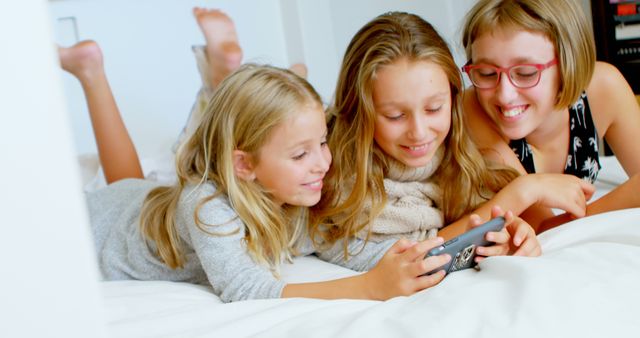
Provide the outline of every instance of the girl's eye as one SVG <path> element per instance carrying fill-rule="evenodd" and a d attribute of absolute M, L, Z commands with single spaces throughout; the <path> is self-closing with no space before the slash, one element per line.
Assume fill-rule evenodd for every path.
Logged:
<path fill-rule="evenodd" d="M 475 73 L 479 76 L 484 77 L 492 77 L 496 75 L 497 74 L 495 70 L 491 68 L 478 68 Z"/>
<path fill-rule="evenodd" d="M 386 118 L 389 120 L 393 121 L 401 119 L 403 116 L 403 114 L 398 114 L 400 115 L 389 116 L 385 115 L 385 119 Z"/>
<path fill-rule="evenodd" d="M 321 143 L 322 148 L 323 147 L 328 146 L 328 144 L 327 140 L 323 140 Z"/>
<path fill-rule="evenodd" d="M 293 156 L 292 159 L 295 160 L 300 160 L 306 156 L 307 152 L 305 152 L 307 151 L 303 152 L 298 155 Z"/>
<path fill-rule="evenodd" d="M 526 72 L 520 72 L 516 73 L 516 77 L 521 78 L 531 78 L 537 76 L 537 72 L 536 71 L 532 72 L 524 73 Z"/>
<path fill-rule="evenodd" d="M 438 112 L 442 109 L 442 105 L 440 106 L 439 106 L 435 108 L 425 108 L 426 112 L 430 113 L 434 113 Z"/>

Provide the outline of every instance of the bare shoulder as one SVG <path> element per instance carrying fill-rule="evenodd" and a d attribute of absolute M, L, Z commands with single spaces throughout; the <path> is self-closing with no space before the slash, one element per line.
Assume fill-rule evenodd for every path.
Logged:
<path fill-rule="evenodd" d="M 594 74 L 586 90 L 594 121 L 598 130 L 603 131 L 608 129 L 612 122 L 624 112 L 628 112 L 632 111 L 633 106 L 638 104 L 628 83 L 618 69 L 614 66 L 608 63 L 602 62 L 597 62 L 595 67 Z"/>
<path fill-rule="evenodd" d="M 597 94 L 597 93 L 604 92 L 603 93 L 616 91 L 616 88 L 611 87 L 628 86 L 628 84 L 619 70 L 614 66 L 606 62 L 598 61 L 595 66 L 594 73 L 587 89 L 588 91 L 592 91 Z"/>

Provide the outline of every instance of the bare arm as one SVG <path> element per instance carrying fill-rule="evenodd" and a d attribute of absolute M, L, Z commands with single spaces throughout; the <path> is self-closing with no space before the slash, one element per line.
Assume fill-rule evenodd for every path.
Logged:
<path fill-rule="evenodd" d="M 630 87 L 624 78 L 614 66 L 598 61 L 593 78 L 587 91 L 595 123 L 599 131 L 603 132 L 604 137 L 614 152 L 618 160 L 626 172 L 631 178 L 606 195 L 590 204 L 587 209 L 587 214 L 592 215 L 608 211 L 636 207 L 640 207 L 640 185 L 638 175 L 640 175 L 640 144 L 637 140 L 637 135 L 640 135 L 640 107 Z"/>
<path fill-rule="evenodd" d="M 620 72 L 613 66 L 602 62 L 598 62 L 592 79 L 587 92 L 592 113 L 597 130 L 605 139 L 612 149 L 626 172 L 630 177 L 640 172 L 640 142 L 637 142 L 637 138 L 640 133 L 640 107 L 630 87 Z"/>
<path fill-rule="evenodd" d="M 570 215 L 577 217 L 585 216 L 586 203 L 595 190 L 594 186 L 574 176 L 561 174 L 529 174 L 517 178 L 502 189 L 490 200 L 483 204 L 473 212 L 484 219 L 489 219 L 492 215 L 492 210 L 496 205 L 517 215 L 525 215 L 534 208 L 541 210 L 548 210 L 552 207 L 568 211 Z M 469 217 L 465 216 L 441 230 L 438 234 L 448 240 L 468 230 Z M 533 216 L 538 217 L 537 223 L 532 224 L 529 219 L 523 217 L 537 232 L 547 218 L 553 217 L 553 214 L 543 215 L 535 211 Z"/>
<path fill-rule="evenodd" d="M 587 206 L 586 215 L 588 216 L 610 211 L 623 209 L 640 207 L 640 174 L 636 174 L 627 181 L 620 185 L 610 192 Z M 541 232 L 552 228 L 561 225 L 574 219 L 572 215 L 566 213 L 545 220 L 541 225 L 538 232 Z"/>
<path fill-rule="evenodd" d="M 593 78 L 587 90 L 591 110 L 597 130 L 603 135 L 613 150 L 626 172 L 631 178 L 604 196 L 588 205 L 586 211 L 586 215 L 593 215 L 605 212 L 627 208 L 640 207 L 640 179 L 637 175 L 640 175 L 640 143 L 635 140 L 640 133 L 640 107 L 631 89 L 625 79 L 615 67 L 602 62 L 597 62 Z M 572 220 L 572 215 L 564 214 L 546 220 L 542 225 L 540 230 L 544 231 Z"/>
<path fill-rule="evenodd" d="M 448 262 L 450 258 L 448 255 L 434 256 L 423 259 L 427 251 L 433 247 L 444 242 L 441 238 L 415 243 L 405 240 L 400 240 L 393 245 L 373 269 L 361 275 L 323 282 L 288 284 L 284 287 L 281 297 L 285 298 L 292 297 L 302 297 L 326 299 L 337 299 L 346 298 L 384 300 L 397 296 L 406 296 L 437 284 L 444 278 L 445 273 L 442 271 L 429 275 L 424 274 Z"/>

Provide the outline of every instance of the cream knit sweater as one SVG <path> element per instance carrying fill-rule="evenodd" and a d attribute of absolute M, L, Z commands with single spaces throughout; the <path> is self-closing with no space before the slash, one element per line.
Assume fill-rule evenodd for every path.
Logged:
<path fill-rule="evenodd" d="M 384 185 L 387 196 L 387 202 L 381 213 L 366 227 L 361 230 L 356 236 L 362 239 L 366 238 L 370 228 L 371 232 L 370 241 L 379 242 L 392 238 L 405 238 L 419 241 L 437 236 L 437 230 L 443 226 L 444 220 L 442 212 L 437 208 L 442 202 L 442 193 L 440 188 L 431 178 L 432 174 L 436 171 L 442 160 L 444 153 L 444 146 L 440 146 L 430 163 L 423 167 L 414 168 L 408 167 L 394 159 L 388 157 L 389 167 L 387 175 L 384 179 Z M 371 204 L 368 200 L 357 222 L 365 222 L 365 217 L 371 209 Z M 335 222 L 340 223 L 339 217 Z M 351 189 L 351 185 L 344 188 Z"/>

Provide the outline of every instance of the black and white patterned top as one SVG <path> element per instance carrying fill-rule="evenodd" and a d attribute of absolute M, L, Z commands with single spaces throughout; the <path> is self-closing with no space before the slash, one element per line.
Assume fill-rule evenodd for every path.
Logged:
<path fill-rule="evenodd" d="M 584 91 L 576 102 L 569 108 L 570 120 L 570 139 L 567 159 L 564 173 L 576 176 L 592 183 L 596 180 L 600 167 L 598 148 L 598 135 L 594 125 L 586 94 Z M 532 151 L 524 138 L 510 141 L 510 146 L 527 172 L 528 173 L 536 173 L 535 168 Z"/>

